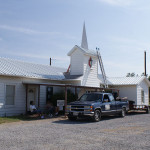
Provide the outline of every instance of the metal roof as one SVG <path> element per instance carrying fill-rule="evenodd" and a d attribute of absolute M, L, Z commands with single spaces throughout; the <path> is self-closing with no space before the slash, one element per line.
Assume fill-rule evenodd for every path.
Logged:
<path fill-rule="evenodd" d="M 66 69 L 57 67 L 53 67 L 53 66 L 37 64 L 31 63 L 15 60 L 10 59 L 6 58 L 0 58 L 0 75 L 16 76 L 23 77 L 35 78 L 44 79 L 60 80 L 65 79 L 65 77 L 62 73 L 66 71 Z"/>
<path fill-rule="evenodd" d="M 146 80 L 148 82 L 149 82 L 148 84 L 150 84 L 150 83 L 148 80 L 146 77 L 142 76 L 140 77 L 117 77 L 107 78 L 108 82 L 108 85 L 138 85 L 141 81 Z"/>
<path fill-rule="evenodd" d="M 137 85 L 144 80 L 146 81 L 149 86 L 150 86 L 150 83 L 148 79 L 144 76 L 140 76 L 138 77 L 107 77 L 106 76 L 108 85 Z M 102 84 L 103 84 L 103 79 L 101 74 L 98 74 L 98 78 L 99 78 Z"/>

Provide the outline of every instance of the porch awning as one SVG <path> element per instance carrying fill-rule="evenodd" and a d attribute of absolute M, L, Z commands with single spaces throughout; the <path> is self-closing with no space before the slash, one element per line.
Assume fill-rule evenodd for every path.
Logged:
<path fill-rule="evenodd" d="M 79 88 L 89 89 L 93 89 L 106 90 L 117 90 L 119 89 L 111 88 L 102 88 L 98 87 L 84 86 L 77 85 L 67 84 L 58 84 L 54 83 L 56 84 L 52 83 L 42 83 L 28 82 L 22 82 L 22 84 L 29 85 L 36 85 L 40 86 L 38 85 L 48 86 L 52 86 L 65 87 Z"/>

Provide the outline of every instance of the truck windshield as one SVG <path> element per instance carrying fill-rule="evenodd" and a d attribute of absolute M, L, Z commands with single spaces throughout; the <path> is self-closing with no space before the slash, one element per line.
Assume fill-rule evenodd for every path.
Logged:
<path fill-rule="evenodd" d="M 96 94 L 92 93 L 94 94 L 85 94 L 82 96 L 81 97 L 79 100 L 82 101 L 102 101 L 102 94 Z"/>

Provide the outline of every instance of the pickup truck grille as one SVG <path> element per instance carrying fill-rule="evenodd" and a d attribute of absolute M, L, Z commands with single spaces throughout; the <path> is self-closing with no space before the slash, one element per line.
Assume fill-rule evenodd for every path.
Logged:
<path fill-rule="evenodd" d="M 71 111 L 84 111 L 84 106 L 71 106 Z"/>

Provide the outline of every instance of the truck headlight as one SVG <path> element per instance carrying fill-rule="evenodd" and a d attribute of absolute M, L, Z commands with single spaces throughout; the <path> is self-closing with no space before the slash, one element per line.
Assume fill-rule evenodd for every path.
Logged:
<path fill-rule="evenodd" d="M 92 111 L 93 110 L 93 106 L 84 106 L 84 111 Z"/>
<path fill-rule="evenodd" d="M 84 106 L 85 109 L 90 109 L 90 106 Z"/>

